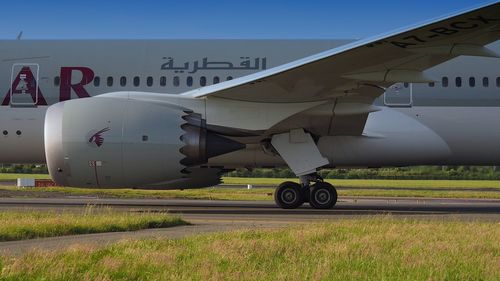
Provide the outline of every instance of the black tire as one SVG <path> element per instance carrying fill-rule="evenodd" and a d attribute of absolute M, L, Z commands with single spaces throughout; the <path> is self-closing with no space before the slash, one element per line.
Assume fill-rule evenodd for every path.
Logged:
<path fill-rule="evenodd" d="M 310 194 L 310 198 L 309 202 L 312 207 L 316 209 L 330 209 L 336 204 L 337 200 L 337 193 L 335 188 L 331 184 L 324 182 L 316 182 L 311 188 Z"/>
<path fill-rule="evenodd" d="M 275 190 L 274 197 L 276 204 L 280 207 L 284 209 L 294 209 L 300 207 L 304 202 L 304 197 L 301 188 L 300 184 L 293 182 L 284 182 L 279 185 Z"/>

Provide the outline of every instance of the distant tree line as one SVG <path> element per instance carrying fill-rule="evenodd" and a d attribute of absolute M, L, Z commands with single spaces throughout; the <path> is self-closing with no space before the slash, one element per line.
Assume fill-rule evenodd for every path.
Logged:
<path fill-rule="evenodd" d="M 48 170 L 46 165 L 38 164 L 0 164 L 0 172 L 3 173 L 14 173 L 33 174 L 48 174 Z"/>
<path fill-rule="evenodd" d="M 500 170 L 493 166 L 416 166 L 412 167 L 392 168 L 343 169 L 335 169 L 323 170 L 318 173 L 324 178 L 333 179 L 442 179 L 465 180 L 496 180 L 500 179 Z M 251 177 L 258 178 L 262 177 L 273 178 L 294 178 L 295 176 L 291 170 L 287 168 L 278 168 L 276 169 L 252 169 L 254 170 L 241 169 L 230 172 L 225 176 L 234 177 Z"/>
<path fill-rule="evenodd" d="M 348 169 L 333 169 L 323 170 L 318 173 L 324 178 L 331 179 L 443 179 L 466 180 L 500 180 L 500 169 L 496 170 L 496 166 L 414 166 L 412 167 L 390 168 Z M 271 178 L 296 178 L 291 170 L 287 168 L 277 168 L 275 169 L 239 169 L 225 174 L 225 176 L 232 177 Z M 0 173 L 7 173 L 44 174 L 48 173 L 46 165 L 34 164 L 0 164 Z"/>

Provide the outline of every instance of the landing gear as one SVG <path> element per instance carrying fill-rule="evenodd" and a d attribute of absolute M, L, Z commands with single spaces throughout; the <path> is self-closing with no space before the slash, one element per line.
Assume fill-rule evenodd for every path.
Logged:
<path fill-rule="evenodd" d="M 330 209 L 336 204 L 337 200 L 337 193 L 335 188 L 331 184 L 324 182 L 317 182 L 311 187 L 310 194 L 310 198 L 309 202 L 312 207 L 316 209 Z"/>
<path fill-rule="evenodd" d="M 337 193 L 335 188 L 330 184 L 326 182 L 316 173 L 308 175 L 302 176 L 300 178 L 301 185 L 293 182 L 285 182 L 279 185 L 275 192 L 274 197 L 276 204 L 283 209 L 292 209 L 297 208 L 305 202 L 309 202 L 312 207 L 316 209 L 330 209 L 337 203 Z"/>
<path fill-rule="evenodd" d="M 274 196 L 275 201 L 278 206 L 284 209 L 294 209 L 300 206 L 304 203 L 304 197 L 301 185 L 294 182 L 285 182 L 280 184 L 276 190 Z"/>

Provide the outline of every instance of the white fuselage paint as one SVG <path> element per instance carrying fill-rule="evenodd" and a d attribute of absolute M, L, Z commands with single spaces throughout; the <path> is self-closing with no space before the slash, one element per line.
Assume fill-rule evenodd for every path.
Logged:
<path fill-rule="evenodd" d="M 500 88 L 496 81 L 500 75 L 500 59 L 487 58 L 460 57 L 428 70 L 429 74 L 439 79 L 449 77 L 449 87 L 444 87 L 438 83 L 433 87 L 426 85 L 413 85 L 413 105 L 406 107 L 396 107 L 384 106 L 381 97 L 376 103 L 383 109 L 378 112 L 370 113 L 362 136 L 321 136 L 318 143 L 321 153 L 330 160 L 330 166 L 367 166 L 371 167 L 434 164 L 495 165 L 500 163 Z M 88 67 L 100 78 L 100 86 L 95 86 L 92 81 L 82 86 L 90 96 L 125 90 L 177 94 L 200 86 L 201 80 L 206 79 L 209 86 L 217 76 L 223 82 L 228 76 L 238 77 L 259 71 L 242 68 L 205 70 L 191 68 L 183 72 L 176 71 L 170 66 L 180 67 L 189 62 L 189 67 L 206 58 L 215 61 L 237 64 L 241 57 L 266 58 L 267 68 L 275 66 L 337 46 L 346 42 L 320 40 L 316 41 L 289 41 L 285 40 L 257 41 L 234 40 L 168 41 L 20 41 L 0 41 L 0 94 L 2 103 L 11 86 L 13 65 L 32 63 L 39 65 L 38 86 L 48 105 L 58 102 L 64 94 L 61 86 L 54 83 L 54 78 L 60 76 L 62 67 Z M 43 124 L 47 106 L 23 107 L 5 105 L 0 107 L 0 163 L 45 163 L 43 141 Z M 210 159 L 209 166 L 242 167 L 278 166 L 284 164 L 280 158 L 271 156 L 263 152 L 259 145 L 255 143 L 246 149 Z M 76 70 L 68 83 L 72 85 L 82 81 L 82 74 Z M 462 77 L 462 87 L 455 87 L 455 77 Z M 500 53 L 500 42 L 495 42 L 490 47 Z M 475 87 L 469 87 L 469 77 L 475 77 Z M 140 86 L 133 86 L 133 79 L 140 76 Z M 77 98 L 76 89 L 70 89 L 70 98 Z M 166 76 L 166 85 L 160 85 L 160 76 Z M 107 77 L 113 77 L 113 86 L 107 86 Z M 125 86 L 119 85 L 122 76 L 128 80 Z M 146 82 L 149 76 L 155 80 L 150 87 Z M 488 76 L 488 86 L 484 87 L 481 80 Z M 169 56 L 174 58 L 174 64 L 167 64 Z M 193 79 L 193 86 L 188 85 L 188 79 Z M 179 79 L 180 84 L 176 87 L 174 79 Z"/>

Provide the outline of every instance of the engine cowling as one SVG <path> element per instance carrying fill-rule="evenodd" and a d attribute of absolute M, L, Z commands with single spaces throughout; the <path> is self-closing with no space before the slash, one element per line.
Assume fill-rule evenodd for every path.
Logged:
<path fill-rule="evenodd" d="M 145 187 L 161 183 L 176 182 L 188 182 L 194 167 L 206 163 L 208 158 L 244 148 L 242 144 L 207 130 L 204 121 L 200 115 L 176 105 L 146 101 L 107 97 L 95 97 L 84 99 L 67 101 L 53 105 L 47 110 L 44 133 L 45 149 L 48 167 L 51 176 L 58 185 L 84 187 Z M 204 186 L 203 181 L 195 179 L 196 185 Z M 214 181 L 213 176 L 210 181 Z"/>

